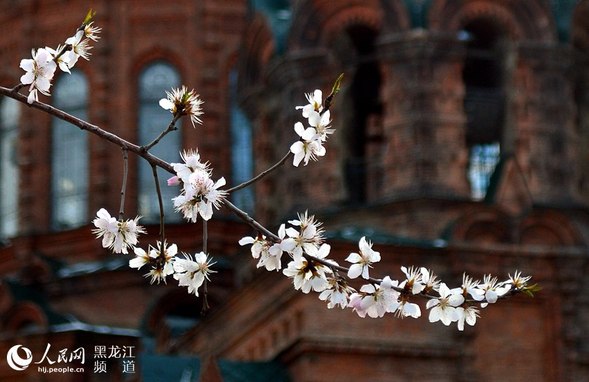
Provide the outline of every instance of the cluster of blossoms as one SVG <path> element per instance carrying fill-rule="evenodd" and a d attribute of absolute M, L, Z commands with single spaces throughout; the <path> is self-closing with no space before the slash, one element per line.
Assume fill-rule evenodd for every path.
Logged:
<path fill-rule="evenodd" d="M 149 278 L 151 283 L 155 283 L 166 282 L 167 276 L 172 275 L 178 282 L 180 286 L 186 286 L 188 289 L 188 293 L 193 293 L 198 296 L 198 290 L 205 280 L 209 281 L 209 274 L 216 272 L 209 268 L 214 264 L 208 256 L 203 252 L 199 252 L 193 256 L 184 253 L 182 258 L 176 256 L 178 252 L 176 244 L 167 245 L 167 243 L 158 241 L 155 247 L 149 245 L 148 252 L 138 247 L 135 248 L 135 258 L 129 261 L 129 267 L 139 269 L 146 265 L 150 267 L 150 271 L 144 275 Z"/>
<path fill-rule="evenodd" d="M 97 217 L 92 221 L 96 228 L 92 231 L 98 238 L 102 238 L 102 246 L 116 253 L 128 254 L 128 249 L 132 249 L 135 255 L 129 262 L 129 267 L 139 269 L 146 265 L 151 268 L 145 276 L 150 278 L 151 283 L 166 282 L 166 277 L 172 275 L 178 281 L 180 286 L 188 286 L 188 293 L 193 293 L 198 296 L 198 288 L 209 278 L 209 274 L 214 272 L 209 268 L 212 264 L 210 258 L 203 252 L 198 253 L 193 257 L 187 254 L 183 254 L 184 258 L 177 257 L 178 250 L 175 244 L 168 246 L 166 242 L 157 242 L 156 246 L 149 246 L 147 251 L 137 246 L 139 234 L 145 233 L 145 229 L 138 224 L 139 217 L 129 220 L 118 220 L 111 216 L 103 207 L 97 213 Z"/>
<path fill-rule="evenodd" d="M 401 267 L 404 278 L 397 281 L 388 276 L 378 280 L 370 276 L 370 269 L 381 260 L 381 255 L 365 237 L 360 238 L 357 252 L 350 253 L 344 260 L 351 264 L 347 268 L 328 258 L 332 247 L 325 242 L 322 224 L 306 212 L 280 226 L 276 235 L 264 229 L 268 236 L 244 237 L 238 243 L 243 246 L 250 245 L 252 257 L 258 261 L 257 267 L 281 272 L 292 280 L 295 289 L 307 294 L 313 291 L 319 293 L 319 299 L 326 302 L 329 309 L 336 307 L 353 309 L 360 317 L 383 317 L 387 312 L 399 317 L 421 317 L 421 306 L 412 301 L 417 295 L 428 300 L 424 307 L 429 311 L 429 322 L 441 322 L 447 326 L 455 322 L 459 330 L 464 330 L 465 323 L 474 326 L 481 309 L 505 296 L 520 292 L 531 294 L 538 289 L 535 285 L 529 286 L 530 277 L 517 272 L 503 282 L 489 275 L 478 281 L 465 274 L 461 286 L 451 289 L 427 268 Z M 191 255 L 183 253 L 179 257 L 177 244 L 168 245 L 164 238 L 146 250 L 138 247 L 138 235 L 146 232 L 138 223 L 139 218 L 125 220 L 112 217 L 105 209 L 100 209 L 93 221 L 95 228 L 92 232 L 102 240 L 102 246 L 116 253 L 128 254 L 131 249 L 135 256 L 128 262 L 131 268 L 150 268 L 145 275 L 152 284 L 163 282 L 171 275 L 192 294 L 199 295 L 199 289 L 209 278 L 213 263 L 204 251 Z M 90 41 L 97 41 L 101 29 L 93 26 L 91 10 L 76 33 L 55 49 L 47 47 L 32 51 L 32 59 L 22 59 L 19 66 L 26 72 L 21 78 L 21 85 L 29 85 L 28 104 L 38 100 L 38 93 L 50 95 L 51 82 L 57 69 L 69 73 L 80 57 L 89 60 Z M 181 153 L 183 163 L 170 163 L 176 175 L 168 180 L 168 186 L 181 186 L 181 193 L 172 199 L 175 209 L 189 221 L 196 222 L 199 215 L 206 221 L 212 219 L 213 207 L 219 209 L 228 192 L 220 189 L 226 183 L 223 177 L 214 182 L 209 164 L 201 161 L 198 150 Z M 290 146 L 294 167 L 327 154 L 324 144 L 334 130 L 331 126 L 329 106 L 334 95 L 338 92 L 342 76 L 340 76 L 324 102 L 321 89 L 305 95 L 309 104 L 296 107 L 306 119 L 307 127 L 299 121 L 293 127 L 300 139 Z M 202 101 L 194 91 L 184 86 L 170 91 L 158 104 L 173 114 L 173 121 L 152 144 L 142 147 L 146 151 L 159 142 L 160 137 L 175 129 L 175 122 L 182 116 L 189 117 L 193 126 L 201 123 Z M 282 257 L 286 253 L 290 260 L 283 268 Z M 351 281 L 363 283 L 357 290 L 350 285 Z"/>
<path fill-rule="evenodd" d="M 294 288 L 304 293 L 319 292 L 319 300 L 326 301 L 329 309 L 336 307 L 353 309 L 360 317 L 382 318 L 386 313 L 392 313 L 398 317 L 409 317 L 418 318 L 422 314 L 420 305 L 412 301 L 417 295 L 428 299 L 426 307 L 429 311 L 429 321 L 433 323 L 439 321 L 447 326 L 455 322 L 459 330 L 464 330 L 465 323 L 473 327 L 480 312 L 477 305 L 482 308 L 508 294 L 526 290 L 530 277 L 522 277 L 518 271 L 507 280 L 500 282 L 495 277 L 485 276 L 482 282 L 473 280 L 470 276 L 464 275 L 461 287 L 451 289 L 429 270 L 423 267 L 400 267 L 405 279 L 394 280 L 387 276 L 382 279 L 372 279 L 369 274 L 369 269 L 381 259 L 380 253 L 374 250 L 371 243 L 363 236 L 358 243 L 359 251 L 351 253 L 345 260 L 351 264 L 349 268 L 341 267 L 333 260 L 328 258 L 331 248 L 324 240 L 322 225 L 306 212 L 299 215 L 297 220 L 289 220 L 290 228 L 282 224 L 275 239 L 260 235 L 256 237 L 245 236 L 239 242 L 240 246 L 251 245 L 251 256 L 258 261 L 257 267 L 269 270 L 281 270 L 284 275 L 292 279 Z M 350 286 L 349 282 L 358 278 L 370 281 L 357 290 Z M 282 270 L 281 259 L 284 252 L 290 256 L 291 260 Z M 347 278 L 339 274 L 345 271 Z"/>
<path fill-rule="evenodd" d="M 48 47 L 32 50 L 32 59 L 21 59 L 20 66 L 26 73 L 20 77 L 20 82 L 24 85 L 30 85 L 27 101 L 30 105 L 34 101 L 38 101 L 38 92 L 48 96 L 50 95 L 51 82 L 54 76 L 57 67 L 64 72 L 70 73 L 70 69 L 74 67 L 80 57 L 88 60 L 90 55 L 89 51 L 91 48 L 90 41 L 98 41 L 101 28 L 93 26 L 90 12 L 89 14 L 73 36 L 66 39 L 64 44 L 59 46 L 55 49 Z"/>
<path fill-rule="evenodd" d="M 309 127 L 306 127 L 300 122 L 295 123 L 294 129 L 300 139 L 291 145 L 290 150 L 294 155 L 293 161 L 293 165 L 298 167 L 302 160 L 306 166 L 310 159 L 315 160 L 319 157 L 325 155 L 326 151 L 323 145 L 327 138 L 335 131 L 330 126 L 331 121 L 330 116 L 330 111 L 324 108 L 322 101 L 322 91 L 318 89 L 311 93 L 305 95 L 309 103 L 303 106 L 297 106 L 296 110 L 302 110 L 302 116 L 307 119 Z"/>
<path fill-rule="evenodd" d="M 211 220 L 213 213 L 213 206 L 218 209 L 227 195 L 226 191 L 218 189 L 226 184 L 226 180 L 222 177 L 215 182 L 211 178 L 212 172 L 207 163 L 201 162 L 198 151 L 184 151 L 181 156 L 185 163 L 172 163 L 176 175 L 168 180 L 168 185 L 172 186 L 177 185 L 182 185 L 181 193 L 173 199 L 175 209 L 183 214 L 184 218 L 192 222 L 196 222 L 199 214 L 205 220 Z"/>
<path fill-rule="evenodd" d="M 144 227 L 138 225 L 139 217 L 129 220 L 118 220 L 111 216 L 106 209 L 102 208 L 97 212 L 97 216 L 93 221 L 95 228 L 93 232 L 98 238 L 102 237 L 102 246 L 111 250 L 115 253 L 119 253 L 128 254 L 128 248 L 133 248 L 138 242 L 138 235 L 145 233 Z"/>

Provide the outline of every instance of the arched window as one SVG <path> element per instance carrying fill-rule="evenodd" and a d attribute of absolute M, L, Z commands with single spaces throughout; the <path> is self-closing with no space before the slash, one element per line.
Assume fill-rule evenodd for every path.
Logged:
<path fill-rule="evenodd" d="M 253 164 L 252 133 L 251 125 L 245 114 L 239 107 L 237 101 L 237 70 L 231 70 L 229 81 L 230 90 L 230 107 L 231 143 L 232 175 L 234 186 L 252 178 L 254 169 Z M 243 210 L 250 213 L 254 211 L 254 196 L 252 187 L 251 186 L 232 193 L 232 200 L 234 204 Z"/>
<path fill-rule="evenodd" d="M 7 97 L 0 100 L 0 195 L 3 195 L 0 199 L 0 238 L 12 237 L 16 235 L 18 227 L 18 185 L 19 175 L 18 170 L 17 149 L 18 126 L 20 114 L 20 102 Z"/>
<path fill-rule="evenodd" d="M 51 225 L 53 229 L 60 230 L 77 227 L 87 223 L 89 149 L 87 133 L 58 118 L 53 118 L 52 125 L 52 143 L 51 147 L 52 169 L 51 191 L 52 199 L 52 206 Z M 68 74 L 61 75 L 56 82 L 53 90 L 54 106 L 81 119 L 87 120 L 88 90 L 88 83 L 85 75 L 81 71 L 75 70 Z"/>
<path fill-rule="evenodd" d="M 467 119 L 466 141 L 469 152 L 469 160 L 468 177 L 471 187 L 471 196 L 475 199 L 481 199 L 485 197 L 493 173 L 499 160 L 501 151 L 501 143 L 505 118 L 504 70 L 503 66 L 504 58 L 503 48 L 501 43 L 502 33 L 495 25 L 485 20 L 477 20 L 466 25 L 459 35 L 467 40 L 467 50 L 463 73 L 463 79 L 465 87 L 464 107 Z"/>
<path fill-rule="evenodd" d="M 170 91 L 172 87 L 180 87 L 180 75 L 174 67 L 167 63 L 160 61 L 148 65 L 141 73 L 139 79 L 139 130 L 138 137 L 140 145 L 146 145 L 153 141 L 162 131 L 166 129 L 171 120 L 172 116 L 169 112 L 161 108 L 158 103 L 160 99 L 165 97 L 165 91 Z M 138 190 L 139 214 L 144 217 L 143 222 L 152 223 L 159 221 L 159 207 L 154 179 L 151 166 L 141 159 L 138 168 Z M 168 162 L 180 162 L 179 152 L 181 147 L 181 135 L 179 130 L 166 135 L 157 145 L 150 149 L 150 153 Z M 172 198 L 177 195 L 179 190 L 175 187 L 167 187 L 166 180 L 172 175 L 158 168 L 158 176 L 166 221 L 171 222 L 180 220 L 180 215 L 174 212 Z"/>

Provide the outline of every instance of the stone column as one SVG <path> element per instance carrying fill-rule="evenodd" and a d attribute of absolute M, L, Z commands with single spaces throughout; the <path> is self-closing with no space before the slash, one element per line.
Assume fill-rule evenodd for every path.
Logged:
<path fill-rule="evenodd" d="M 462 74 L 465 47 L 455 36 L 422 30 L 414 30 L 409 33 L 382 38 L 378 48 L 382 60 L 384 79 L 382 99 L 384 107 L 383 127 L 385 140 L 382 159 L 383 169 L 382 198 L 463 196 L 468 198 L 469 188 L 466 175 L 467 151 L 465 140 L 465 117 L 463 109 L 464 89 Z"/>

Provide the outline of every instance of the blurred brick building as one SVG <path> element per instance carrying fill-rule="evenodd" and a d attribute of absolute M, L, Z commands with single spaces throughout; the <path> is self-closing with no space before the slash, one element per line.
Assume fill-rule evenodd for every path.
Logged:
<path fill-rule="evenodd" d="M 363 236 L 369 236 L 384 258 L 375 271 L 400 278 L 400 265 L 427 266 L 448 281 L 459 285 L 464 271 L 478 278 L 488 273 L 504 276 L 518 268 L 544 287 L 534 299 L 517 297 L 483 310 L 477 325 L 462 332 L 420 319 L 359 319 L 353 311 L 329 310 L 314 296 L 294 292 L 290 281 L 279 274 L 257 271 L 248 251 L 236 242 L 252 230 L 223 210 L 209 224 L 208 250 L 217 261 L 209 290 L 210 311 L 201 316 L 202 301 L 173 284 L 152 286 L 137 272 L 127 267 L 128 256 L 110 256 L 92 236 L 90 221 L 100 207 L 118 211 L 123 165 L 120 148 L 5 98 L 0 103 L 0 225 L 3 242 L 0 252 L 0 355 L 19 344 L 30 349 L 36 362 L 44 354 L 57 359 L 59 349 L 85 349 L 84 373 L 46 374 L 32 366 L 17 372 L 0 358 L 1 380 L 141 380 L 446 381 L 589 380 L 589 301 L 585 296 L 589 233 L 589 150 L 589 2 L 569 0 L 340 0 L 291 1 L 284 0 L 94 1 L 90 4 L 97 11 L 96 24 L 104 29 L 89 62 L 80 63 L 72 74 L 57 77 L 50 97 L 41 99 L 132 141 L 147 144 L 170 120 L 157 104 L 166 89 L 183 84 L 196 89 L 205 101 L 202 127 L 185 123 L 177 133 L 164 139 L 152 152 L 169 161 L 177 161 L 179 148 L 196 148 L 219 175 L 236 185 L 280 160 L 296 137 L 291 126 L 300 119 L 294 107 L 305 103 L 304 93 L 319 87 L 327 91 L 339 73 L 345 73 L 344 85 L 331 111 L 337 131 L 327 142 L 327 156 L 307 167 L 292 169 L 289 163 L 254 187 L 232 196 L 234 202 L 271 228 L 307 209 L 325 223 L 334 258 L 341 262 Z M 14 86 L 22 75 L 19 60 L 30 55 L 30 48 L 56 45 L 70 35 L 87 10 L 88 3 L 76 0 L 23 1 L 1 0 L 0 5 L 0 85 Z M 126 213 L 143 215 L 149 232 L 144 244 L 157 240 L 157 205 L 150 169 L 131 157 Z M 168 239 L 188 253 L 202 249 L 201 225 L 185 224 L 171 210 L 166 214 Z M 164 196 L 172 197 L 177 190 L 165 188 Z"/>

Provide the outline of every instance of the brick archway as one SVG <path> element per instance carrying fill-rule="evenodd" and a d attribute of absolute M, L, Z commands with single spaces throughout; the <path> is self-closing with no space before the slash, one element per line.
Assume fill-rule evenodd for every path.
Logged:
<path fill-rule="evenodd" d="M 348 0 L 346 1 L 307 1 L 299 6 L 295 12 L 288 44 L 292 49 L 305 49 L 320 46 L 328 46 L 333 39 L 350 25 L 363 25 L 374 30 L 399 31 L 409 29 L 410 23 L 406 9 L 400 0 L 383 3 L 373 0 L 366 1 L 362 0 Z"/>
<path fill-rule="evenodd" d="M 16 304 L 5 313 L 5 319 L 2 323 L 3 331 L 13 333 L 30 326 L 36 326 L 42 328 L 46 328 L 48 324 L 48 321 L 46 316 L 42 309 L 36 304 L 28 301 L 24 301 Z"/>
<path fill-rule="evenodd" d="M 555 23 L 549 9 L 539 1 L 533 0 L 502 3 L 492 0 L 473 0 L 469 1 L 443 0 L 433 4 L 429 11 L 429 25 L 432 30 L 449 31 L 457 31 L 470 22 L 477 19 L 486 19 L 494 22 L 503 28 L 511 38 L 520 40 L 557 41 L 557 33 Z"/>
<path fill-rule="evenodd" d="M 451 241 L 475 242 L 480 243 L 508 243 L 513 241 L 513 236 L 509 216 L 503 212 L 495 208 L 484 208 L 484 209 L 468 212 L 456 220 L 450 236 Z"/>
<path fill-rule="evenodd" d="M 521 244 L 532 245 L 538 244 L 543 245 L 569 246 L 580 245 L 582 241 L 567 217 L 555 212 L 549 211 L 537 211 L 529 214 L 522 220 L 519 226 L 519 241 Z"/>

